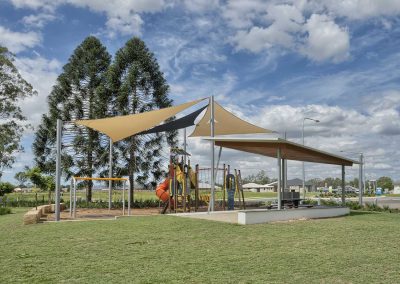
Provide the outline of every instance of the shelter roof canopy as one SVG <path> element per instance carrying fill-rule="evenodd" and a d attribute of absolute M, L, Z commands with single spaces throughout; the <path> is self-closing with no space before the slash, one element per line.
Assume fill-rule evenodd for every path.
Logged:
<path fill-rule="evenodd" d="M 351 166 L 354 164 L 358 164 L 358 162 L 347 158 L 316 149 L 278 138 L 271 138 L 267 139 L 259 138 L 254 139 L 252 138 L 230 138 L 210 137 L 204 139 L 209 140 L 214 140 L 216 146 L 218 146 L 261 155 L 272 157 L 277 157 L 277 150 L 281 148 L 281 157 L 284 159 L 318 163 Z"/>

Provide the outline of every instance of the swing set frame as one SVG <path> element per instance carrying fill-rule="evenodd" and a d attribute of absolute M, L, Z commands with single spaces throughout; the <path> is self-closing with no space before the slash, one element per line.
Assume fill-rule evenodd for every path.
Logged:
<path fill-rule="evenodd" d="M 76 200 L 77 202 L 76 193 L 77 183 L 80 181 L 86 181 L 90 180 L 101 181 L 110 181 L 108 182 L 117 181 L 123 181 L 122 194 L 123 208 L 122 213 L 124 217 L 125 213 L 125 192 L 127 188 L 129 188 L 129 179 L 127 178 L 113 178 L 107 177 L 109 178 L 93 177 L 79 177 L 73 176 L 71 182 L 72 183 L 72 187 L 70 190 L 70 217 L 76 219 Z M 128 201 L 127 208 L 128 206 L 127 212 L 127 216 L 131 216 L 131 193 L 129 189 L 128 191 Z M 111 204 L 111 194 L 109 194 L 109 204 Z M 128 182 L 128 187 L 126 185 Z M 111 209 L 110 207 L 109 210 Z"/>

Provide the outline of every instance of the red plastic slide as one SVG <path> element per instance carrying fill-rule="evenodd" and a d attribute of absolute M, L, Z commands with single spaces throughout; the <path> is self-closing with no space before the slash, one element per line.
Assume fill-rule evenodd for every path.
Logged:
<path fill-rule="evenodd" d="M 164 202 L 167 202 L 169 199 L 169 182 L 170 182 L 169 178 L 166 178 L 156 189 L 156 194 L 158 198 Z"/>

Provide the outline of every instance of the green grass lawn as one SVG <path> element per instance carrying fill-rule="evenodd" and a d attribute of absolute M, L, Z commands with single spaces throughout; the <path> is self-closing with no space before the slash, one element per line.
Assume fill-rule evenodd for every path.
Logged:
<path fill-rule="evenodd" d="M 135 217 L 109 221 L 71 222 L 51 223 L 23 226 L 22 221 L 23 209 L 15 208 L 15 214 L 0 216 L 0 283 L 62 283 L 204 283 L 398 283 L 400 267 L 400 216 L 396 214 L 372 213 L 359 213 L 342 218 L 243 226 L 169 216 Z"/>

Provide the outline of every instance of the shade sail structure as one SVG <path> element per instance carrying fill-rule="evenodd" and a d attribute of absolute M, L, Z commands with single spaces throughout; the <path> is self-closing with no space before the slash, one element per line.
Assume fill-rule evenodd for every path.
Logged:
<path fill-rule="evenodd" d="M 83 125 L 105 134 L 111 138 L 113 142 L 115 142 L 149 129 L 159 124 L 167 119 L 205 99 L 201 99 L 175 106 L 147 112 L 129 115 L 107 118 L 91 120 L 79 120 L 74 123 L 78 125 Z"/>
<path fill-rule="evenodd" d="M 222 106 L 215 102 L 214 103 L 214 115 L 215 127 L 214 134 L 217 135 L 245 134 L 266 133 L 273 133 L 274 131 L 262 128 L 247 122 L 239 118 L 223 108 Z M 193 132 L 189 137 L 211 136 L 210 123 L 209 123 L 211 116 L 211 107 L 209 106 L 205 114 L 196 126 Z"/>
<path fill-rule="evenodd" d="M 176 130 L 185 128 L 194 125 L 196 119 L 200 114 L 203 110 L 207 108 L 207 106 L 205 106 L 185 116 L 175 120 L 154 127 L 148 130 L 138 133 L 138 135 L 143 134 L 149 134 Z"/>
<path fill-rule="evenodd" d="M 293 160 L 318 163 L 351 166 L 354 164 L 358 164 L 358 162 L 353 160 L 323 151 L 278 138 L 264 139 L 240 138 L 222 138 L 216 137 L 214 138 L 210 137 L 204 139 L 209 140 L 214 140 L 216 146 L 218 146 L 261 155 L 277 158 L 277 150 L 281 148 L 281 158 L 288 160 Z"/>

